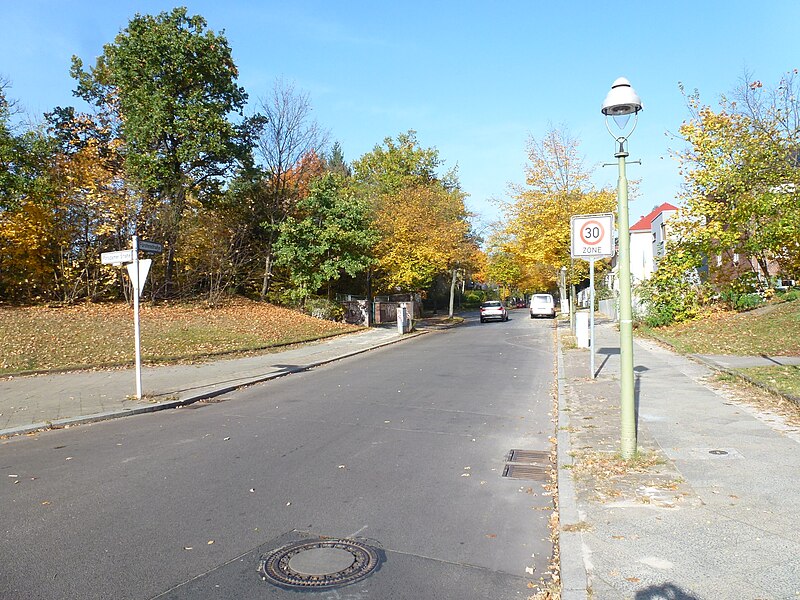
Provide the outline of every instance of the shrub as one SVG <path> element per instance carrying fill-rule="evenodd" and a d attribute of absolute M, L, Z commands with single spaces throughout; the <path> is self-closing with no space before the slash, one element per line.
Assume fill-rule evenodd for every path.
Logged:
<path fill-rule="evenodd" d="M 728 286 L 719 293 L 718 300 L 732 309 L 738 311 L 748 310 L 757 307 L 765 301 L 766 295 L 762 285 L 757 276 L 754 272 L 747 272 L 734 279 Z"/>
<path fill-rule="evenodd" d="M 341 321 L 344 317 L 345 310 L 341 303 L 332 301 L 322 297 L 310 297 L 306 299 L 304 308 L 307 313 L 314 317 L 334 321 Z"/>
<path fill-rule="evenodd" d="M 697 278 L 696 269 L 699 263 L 692 254 L 679 248 L 674 248 L 659 260 L 658 267 L 651 277 L 637 288 L 637 295 L 644 303 L 643 320 L 649 327 L 660 327 L 693 319 L 699 314 L 707 291 Z"/>
<path fill-rule="evenodd" d="M 486 300 L 486 292 L 479 290 L 470 290 L 465 292 L 463 299 L 463 305 L 469 307 L 476 307 Z"/>

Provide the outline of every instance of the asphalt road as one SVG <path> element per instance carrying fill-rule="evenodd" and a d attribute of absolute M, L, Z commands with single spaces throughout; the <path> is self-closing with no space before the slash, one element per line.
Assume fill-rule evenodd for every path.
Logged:
<path fill-rule="evenodd" d="M 298 593 L 260 580 L 258 560 L 289 541 L 325 538 L 359 538 L 379 552 L 381 566 L 360 582 L 332 590 L 307 592 L 313 597 L 348 600 L 387 599 L 525 599 L 547 566 L 551 551 L 548 524 L 553 502 L 540 481 L 502 477 L 510 449 L 548 451 L 555 427 L 551 419 L 554 380 L 553 325 L 550 320 L 531 320 L 519 309 L 508 322 L 479 324 L 476 317 L 467 324 L 233 393 L 218 402 L 17 438 L 0 445 L 0 533 L 0 597 L 5 599 L 296 598 Z"/>

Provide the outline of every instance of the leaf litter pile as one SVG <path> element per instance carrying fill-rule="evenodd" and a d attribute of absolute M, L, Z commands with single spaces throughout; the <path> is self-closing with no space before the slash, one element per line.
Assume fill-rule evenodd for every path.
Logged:
<path fill-rule="evenodd" d="M 192 362 L 228 354 L 268 351 L 272 348 L 355 331 L 360 327 L 315 318 L 300 312 L 264 303 L 238 299 L 213 308 L 201 303 L 142 305 L 140 309 L 141 344 L 142 358 L 145 363 Z M 134 332 L 132 307 L 126 304 L 86 304 L 66 307 L 0 307 L 0 375 L 43 371 L 130 366 L 134 361 Z"/>

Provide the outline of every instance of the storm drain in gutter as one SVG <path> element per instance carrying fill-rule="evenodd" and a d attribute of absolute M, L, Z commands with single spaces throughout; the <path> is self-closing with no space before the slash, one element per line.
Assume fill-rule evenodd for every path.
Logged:
<path fill-rule="evenodd" d="M 551 466 L 550 461 L 550 455 L 548 451 L 521 450 L 513 449 L 506 455 L 506 464 L 504 468 L 502 476 L 507 478 L 529 480 L 545 482 L 549 479 Z"/>

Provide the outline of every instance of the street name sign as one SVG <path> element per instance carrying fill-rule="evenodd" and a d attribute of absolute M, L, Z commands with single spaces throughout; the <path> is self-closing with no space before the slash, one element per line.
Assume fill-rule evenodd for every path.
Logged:
<path fill-rule="evenodd" d="M 161 253 L 163 250 L 163 246 L 162 244 L 149 241 L 139 240 L 138 243 L 138 250 L 149 253 Z"/>
<path fill-rule="evenodd" d="M 584 215 L 576 215 L 571 217 L 571 258 L 596 259 L 614 256 L 613 241 L 613 215 L 607 212 L 606 214 Z"/>
<path fill-rule="evenodd" d="M 128 248 L 127 250 L 123 250 L 101 253 L 101 264 L 122 264 L 134 261 L 133 250 Z"/>

